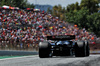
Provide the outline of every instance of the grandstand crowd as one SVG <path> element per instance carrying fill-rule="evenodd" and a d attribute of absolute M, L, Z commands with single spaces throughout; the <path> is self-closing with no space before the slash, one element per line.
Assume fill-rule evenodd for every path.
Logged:
<path fill-rule="evenodd" d="M 58 17 L 54 17 L 50 14 L 47 13 L 43 11 L 38 12 L 21 10 L 14 10 L 4 9 L 0 9 L 0 47 L 4 47 L 9 46 L 10 48 L 10 46 L 23 48 L 27 48 L 31 47 L 38 46 L 38 44 L 40 41 L 44 41 L 46 38 L 46 36 L 53 35 L 75 35 L 76 37 L 75 41 L 76 40 L 88 40 L 90 41 L 98 39 L 96 35 L 85 30 L 85 28 L 81 29 L 79 29 L 77 25 L 72 25 L 67 22 L 63 21 L 61 21 Z"/>

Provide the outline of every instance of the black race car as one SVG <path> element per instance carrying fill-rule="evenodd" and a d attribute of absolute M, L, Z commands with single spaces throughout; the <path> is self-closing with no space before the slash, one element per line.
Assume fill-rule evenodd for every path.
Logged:
<path fill-rule="evenodd" d="M 75 35 L 60 35 L 58 36 L 47 36 L 47 41 L 41 42 L 39 44 L 39 57 L 41 58 L 45 58 L 55 56 L 70 56 L 75 55 L 77 57 L 82 57 L 89 56 L 90 55 L 89 50 L 90 49 L 89 46 L 88 41 L 72 41 L 72 39 L 75 39 Z"/>

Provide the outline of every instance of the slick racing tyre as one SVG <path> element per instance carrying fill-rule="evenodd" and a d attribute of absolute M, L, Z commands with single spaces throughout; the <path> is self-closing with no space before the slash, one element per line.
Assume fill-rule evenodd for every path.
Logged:
<path fill-rule="evenodd" d="M 86 49 L 85 42 L 83 41 L 79 41 L 75 43 L 75 56 L 78 57 L 85 57 L 86 55 Z"/>
<path fill-rule="evenodd" d="M 46 42 L 40 42 L 39 45 L 39 57 L 41 58 L 45 58 L 49 57 L 50 51 L 50 43 L 49 43 L 45 41 Z"/>
<path fill-rule="evenodd" d="M 88 41 L 85 41 L 86 49 L 86 56 L 89 56 L 90 54 L 90 50 Z"/>

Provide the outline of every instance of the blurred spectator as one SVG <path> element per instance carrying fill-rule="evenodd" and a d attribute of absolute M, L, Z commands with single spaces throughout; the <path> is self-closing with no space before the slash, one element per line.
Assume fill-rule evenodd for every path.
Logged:
<path fill-rule="evenodd" d="M 61 21 L 58 17 L 54 17 L 50 14 L 48 14 L 44 12 L 37 12 L 29 11 L 29 12 L 22 10 L 7 10 L 1 9 L 0 12 L 0 42 L 4 43 L 3 44 L 5 43 L 1 41 L 6 41 L 13 45 L 14 46 L 20 47 L 19 46 L 22 48 L 23 46 L 23 48 L 27 47 L 27 48 L 31 46 L 37 46 L 40 41 L 44 41 L 46 38 L 46 36 L 51 35 L 74 35 L 76 36 L 76 40 L 95 40 L 95 38 L 97 38 L 95 35 L 90 33 L 85 30 L 85 28 L 81 29 L 79 29 L 77 25 L 72 25 L 67 22 L 63 21 Z M 10 45 L 9 46 L 10 48 Z"/>

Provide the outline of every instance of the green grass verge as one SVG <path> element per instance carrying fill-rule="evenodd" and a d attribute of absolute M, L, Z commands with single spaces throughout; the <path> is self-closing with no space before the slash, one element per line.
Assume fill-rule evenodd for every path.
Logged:
<path fill-rule="evenodd" d="M 24 57 L 22 56 L 0 56 L 0 59 L 11 58 L 20 57 Z"/>

